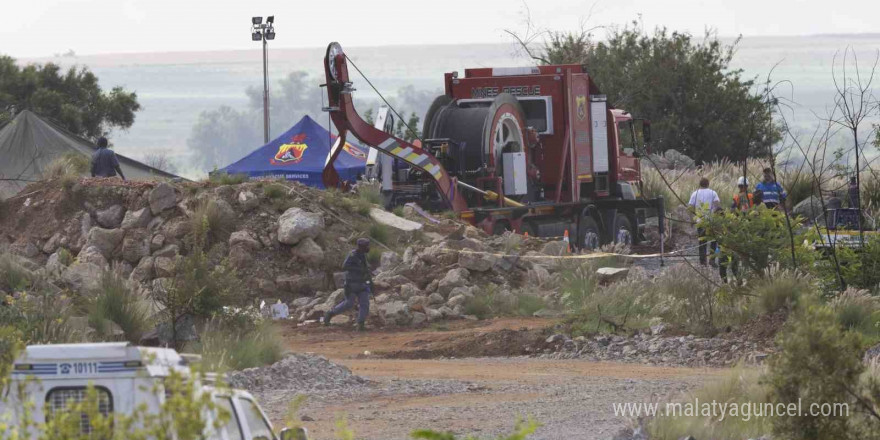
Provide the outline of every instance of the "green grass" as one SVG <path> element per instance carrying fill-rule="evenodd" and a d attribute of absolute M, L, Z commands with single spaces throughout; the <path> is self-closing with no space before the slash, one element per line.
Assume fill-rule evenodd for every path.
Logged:
<path fill-rule="evenodd" d="M 815 289 L 809 277 L 792 272 L 781 272 L 776 274 L 771 278 L 757 280 L 750 292 L 756 299 L 758 308 L 761 313 L 768 314 L 781 310 L 792 310 L 799 302 L 802 296 L 815 294 Z"/>
<path fill-rule="evenodd" d="M 839 294 L 836 298 L 831 300 L 830 305 L 834 313 L 838 323 L 843 329 L 850 330 L 855 330 L 872 341 L 880 340 L 880 330 L 875 323 L 880 322 L 880 303 L 877 298 L 871 295 L 866 291 L 851 288 Z"/>
<path fill-rule="evenodd" d="M 248 180 L 247 175 L 243 174 L 213 173 L 209 178 L 209 182 L 219 185 L 235 185 L 240 184 Z"/>
<path fill-rule="evenodd" d="M 125 279 L 113 270 L 105 270 L 101 279 L 99 290 L 94 292 L 89 307 L 88 319 L 90 325 L 103 340 L 111 339 L 113 324 L 122 330 L 124 340 L 137 344 L 143 335 L 153 324 L 150 319 L 148 310 L 139 300 L 138 294 L 129 288 Z"/>
<path fill-rule="evenodd" d="M 404 217 L 404 207 L 402 206 L 397 206 L 393 208 L 392 212 L 399 217 Z"/>
<path fill-rule="evenodd" d="M 357 192 L 358 198 L 371 204 L 378 205 L 382 205 L 381 185 L 378 182 L 374 183 L 360 182 L 357 186 Z"/>
<path fill-rule="evenodd" d="M 503 292 L 498 286 L 490 285 L 483 288 L 472 297 L 468 298 L 463 305 L 463 314 L 468 315 L 474 315 L 480 320 L 498 316 L 531 316 L 537 311 L 546 307 L 546 302 L 543 298 L 533 295 L 522 293 L 511 294 Z"/>
<path fill-rule="evenodd" d="M 14 292 L 26 289 L 32 284 L 34 274 L 22 266 L 12 254 L 6 253 L 0 254 L 0 288 L 9 292 Z"/>
<path fill-rule="evenodd" d="M 289 191 L 288 187 L 284 185 L 276 183 L 272 183 L 264 186 L 264 196 L 269 199 L 278 199 L 283 197 L 287 195 Z"/>
<path fill-rule="evenodd" d="M 391 234 L 389 227 L 385 225 L 378 223 L 372 223 L 369 228 L 368 235 L 372 238 L 379 241 L 379 242 L 387 244 Z"/>
<path fill-rule="evenodd" d="M 367 259 L 370 264 L 374 266 L 374 267 L 380 263 L 381 259 L 382 250 L 377 247 L 372 247 L 367 255 Z"/>
<path fill-rule="evenodd" d="M 65 248 L 61 248 L 58 250 L 59 258 L 59 262 L 65 266 L 68 266 L 72 264 L 74 260 L 73 256 L 69 250 Z"/>
<path fill-rule="evenodd" d="M 270 321 L 261 321 L 255 324 L 233 325 L 217 320 L 208 323 L 201 333 L 201 340 L 189 346 L 188 350 L 201 354 L 203 363 L 209 370 L 217 371 L 236 370 L 269 365 L 282 359 L 284 350 L 284 344 L 279 331 Z"/>

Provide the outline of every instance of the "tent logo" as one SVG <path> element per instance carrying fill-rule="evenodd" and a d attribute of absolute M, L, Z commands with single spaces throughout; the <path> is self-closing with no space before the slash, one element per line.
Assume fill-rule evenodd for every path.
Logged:
<path fill-rule="evenodd" d="M 278 151 L 270 161 L 274 165 L 283 165 L 299 163 L 303 158 L 304 152 L 308 147 L 303 141 L 305 140 L 306 136 L 305 134 L 298 134 L 291 139 L 291 143 L 285 143 L 280 146 Z"/>
<path fill-rule="evenodd" d="M 367 156 L 365 152 L 358 148 L 348 143 L 344 143 L 343 150 L 352 156 L 359 159 L 366 159 Z"/>

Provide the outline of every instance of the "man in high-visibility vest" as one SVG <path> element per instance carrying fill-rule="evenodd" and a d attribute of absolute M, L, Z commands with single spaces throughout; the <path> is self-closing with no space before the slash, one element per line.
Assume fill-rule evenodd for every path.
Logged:
<path fill-rule="evenodd" d="M 763 195 L 763 202 L 765 206 L 772 209 L 776 209 L 780 203 L 784 202 L 787 196 L 785 190 L 774 178 L 771 168 L 768 167 L 763 170 L 763 180 L 756 185 L 756 191 L 761 191 Z"/>
<path fill-rule="evenodd" d="M 747 179 L 744 177 L 740 177 L 737 182 L 739 192 L 733 196 L 733 200 L 732 209 L 736 211 L 747 211 L 754 206 L 754 196 L 748 189 L 749 184 Z"/>

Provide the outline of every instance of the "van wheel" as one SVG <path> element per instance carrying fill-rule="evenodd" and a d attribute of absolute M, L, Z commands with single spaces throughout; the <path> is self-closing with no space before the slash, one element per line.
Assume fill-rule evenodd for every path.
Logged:
<path fill-rule="evenodd" d="M 581 249 L 590 251 L 598 249 L 601 243 L 599 227 L 593 218 L 588 216 L 583 216 L 578 228 L 579 231 L 578 244 Z"/>
<path fill-rule="evenodd" d="M 615 219 L 614 234 L 614 243 L 618 244 L 622 244 L 626 246 L 631 246 L 633 243 L 633 229 L 628 217 L 622 214 L 618 214 Z"/>

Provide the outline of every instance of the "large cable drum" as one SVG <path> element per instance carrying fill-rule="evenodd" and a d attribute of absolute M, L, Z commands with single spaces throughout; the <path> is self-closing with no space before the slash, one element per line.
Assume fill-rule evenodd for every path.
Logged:
<path fill-rule="evenodd" d="M 525 152 L 526 127 L 523 109 L 514 96 L 503 92 L 491 101 L 453 100 L 445 95 L 437 97 L 427 112 L 423 130 L 424 137 L 432 139 L 451 139 L 455 150 L 450 153 L 456 160 L 456 170 L 450 170 L 459 174 L 465 174 L 479 170 L 484 167 L 493 168 L 498 176 L 502 175 L 502 153 L 511 152 Z M 463 146 L 460 151 L 454 146 Z"/>

